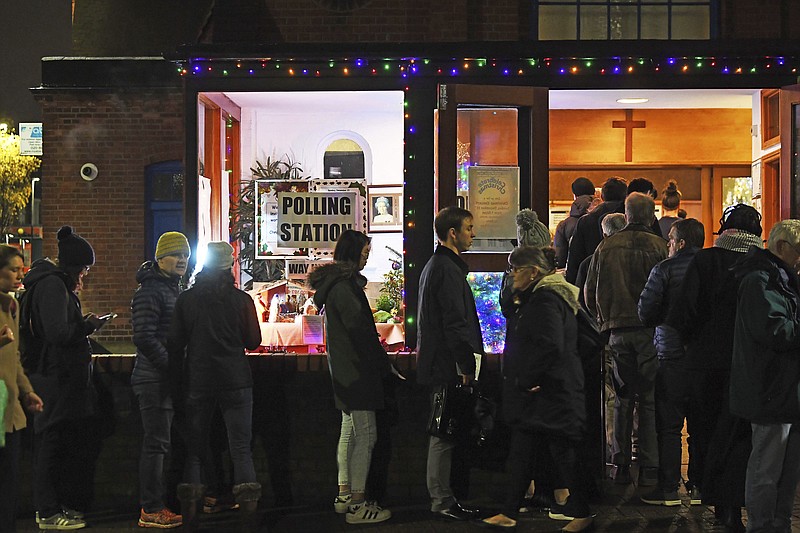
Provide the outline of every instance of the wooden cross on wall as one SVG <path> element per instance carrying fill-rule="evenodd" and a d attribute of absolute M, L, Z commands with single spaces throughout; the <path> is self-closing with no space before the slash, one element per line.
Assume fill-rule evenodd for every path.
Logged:
<path fill-rule="evenodd" d="M 625 162 L 632 162 L 632 130 L 635 128 L 646 128 L 646 121 L 636 121 L 632 120 L 633 113 L 633 109 L 625 109 L 625 121 L 612 121 L 612 128 L 625 128 Z"/>

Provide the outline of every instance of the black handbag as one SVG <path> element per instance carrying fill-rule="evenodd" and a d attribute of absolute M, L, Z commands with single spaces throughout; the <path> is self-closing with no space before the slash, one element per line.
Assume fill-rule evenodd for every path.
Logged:
<path fill-rule="evenodd" d="M 431 395 L 431 405 L 430 416 L 427 430 L 428 434 L 447 440 L 474 440 L 478 446 L 482 446 L 488 439 L 494 427 L 494 422 L 497 408 L 494 402 L 480 393 L 476 385 L 470 386 L 458 382 L 453 384 L 439 386 Z"/>

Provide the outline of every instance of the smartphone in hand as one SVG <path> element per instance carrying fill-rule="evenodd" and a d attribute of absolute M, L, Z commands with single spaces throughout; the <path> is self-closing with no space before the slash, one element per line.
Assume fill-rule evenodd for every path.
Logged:
<path fill-rule="evenodd" d="M 97 317 L 101 320 L 107 321 L 115 318 L 119 315 L 113 312 Z"/>

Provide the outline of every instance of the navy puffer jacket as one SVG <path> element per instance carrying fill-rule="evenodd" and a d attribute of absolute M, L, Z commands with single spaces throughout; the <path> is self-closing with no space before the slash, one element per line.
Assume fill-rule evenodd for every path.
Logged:
<path fill-rule="evenodd" d="M 131 303 L 133 331 L 133 341 L 137 349 L 135 363 L 131 378 L 131 384 L 155 382 L 166 382 L 168 378 L 168 354 L 166 344 L 176 300 L 181 290 L 180 277 L 165 275 L 154 261 L 147 261 L 141 265 L 136 275 L 136 280 L 140 284 Z"/>

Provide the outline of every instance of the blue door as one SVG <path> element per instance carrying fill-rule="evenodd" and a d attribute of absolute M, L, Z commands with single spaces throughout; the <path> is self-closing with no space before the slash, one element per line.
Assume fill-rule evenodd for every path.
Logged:
<path fill-rule="evenodd" d="M 147 166 L 145 170 L 146 185 L 145 189 L 146 223 L 146 240 L 145 259 L 154 259 L 155 247 L 160 235 L 168 231 L 183 231 L 183 202 L 184 170 L 180 161 L 166 161 Z"/>

